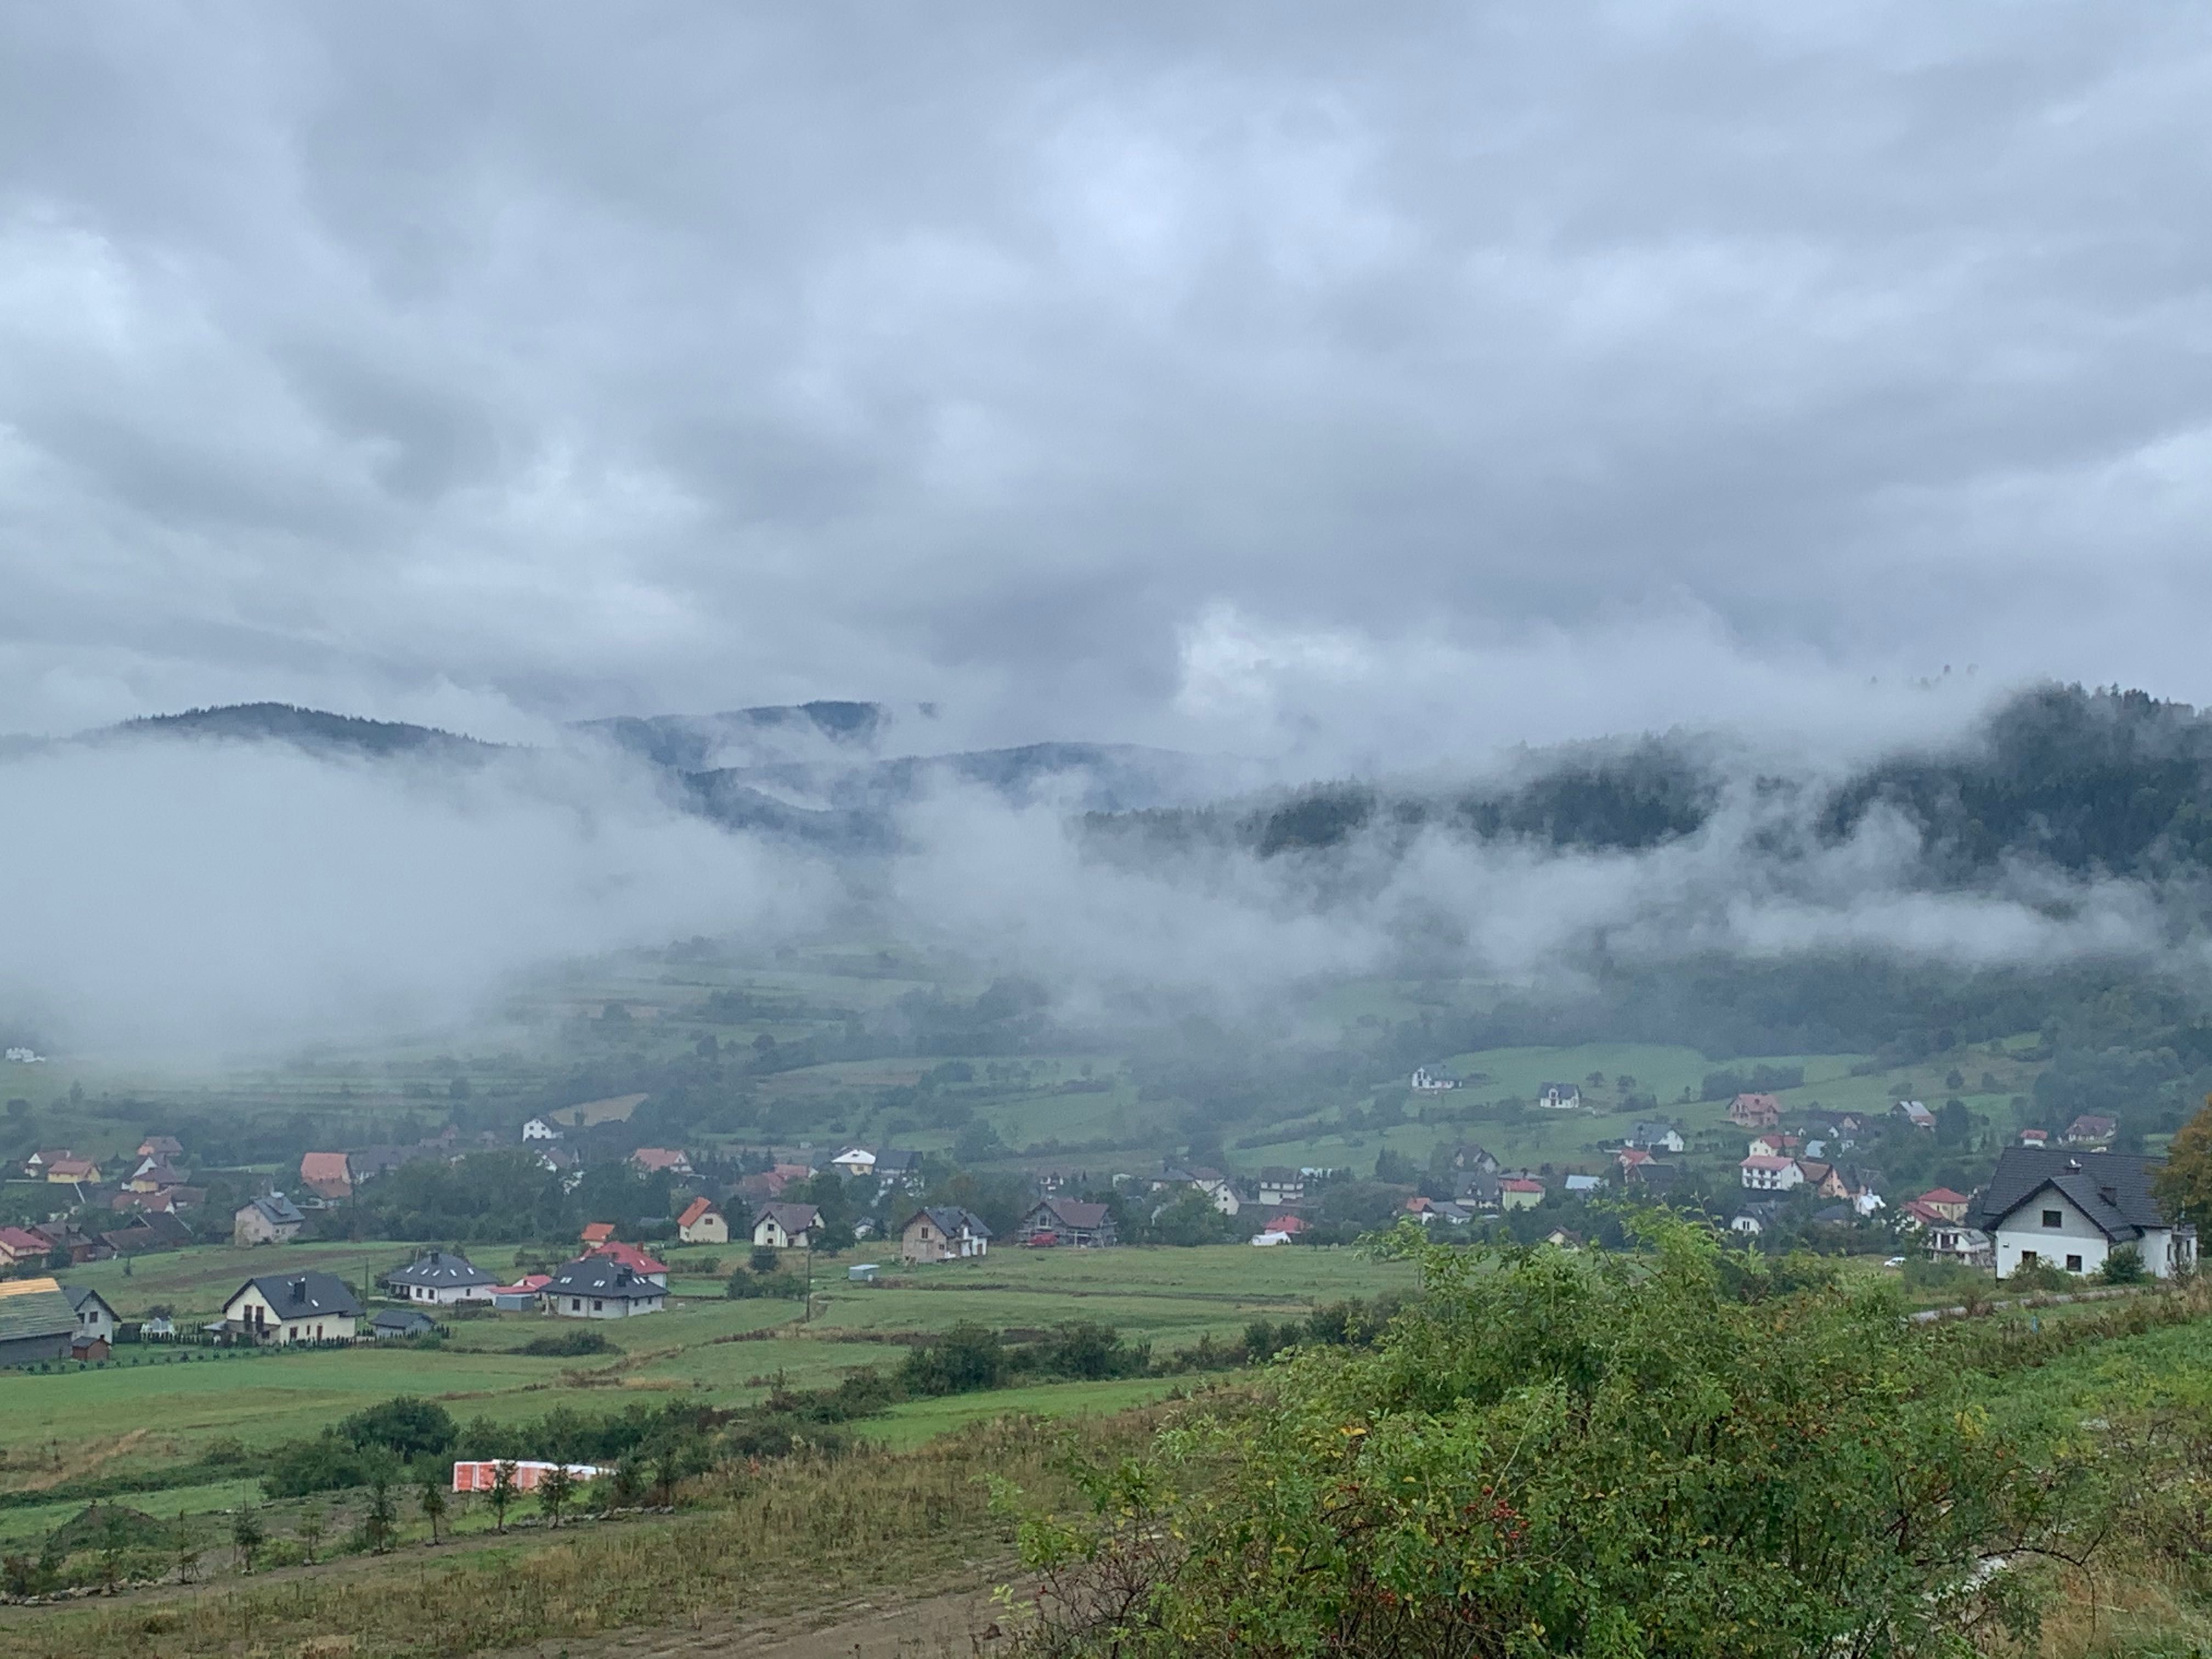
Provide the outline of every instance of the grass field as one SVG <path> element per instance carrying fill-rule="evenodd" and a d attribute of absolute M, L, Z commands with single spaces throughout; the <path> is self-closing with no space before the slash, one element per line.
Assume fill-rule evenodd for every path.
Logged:
<path fill-rule="evenodd" d="M 575 1327 L 531 1313 L 459 1320 L 445 1347 L 245 1352 L 125 1345 L 105 1368 L 0 1376 L 0 1491 L 33 1489 L 61 1480 L 189 1462 L 219 1441 L 235 1438 L 250 1450 L 314 1434 L 349 1413 L 403 1392 L 434 1397 L 458 1418 L 516 1421 L 563 1406 L 602 1412 L 636 1399 L 702 1398 L 721 1407 L 753 1403 L 778 1377 L 794 1387 L 825 1386 L 860 1365 L 897 1364 L 912 1340 L 969 1320 L 1002 1329 L 1037 1330 L 1077 1316 L 1113 1323 L 1130 1340 L 1172 1348 L 1238 1334 L 1253 1317 L 1291 1317 L 1314 1304 L 1410 1285 L 1410 1270 L 1346 1249 L 1261 1251 L 1231 1245 L 1199 1249 L 1130 1249 L 1097 1252 L 1010 1250 L 978 1261 L 896 1270 L 878 1286 L 852 1286 L 841 1275 L 847 1257 L 820 1260 L 812 1320 L 793 1302 L 675 1297 L 665 1314 L 593 1325 L 618 1351 L 580 1358 L 534 1358 L 513 1352 L 536 1334 Z M 262 1273 L 337 1263 L 330 1246 L 240 1250 L 181 1252 L 125 1283 L 125 1296 L 210 1311 L 242 1275 L 240 1256 Z M 947 1425 L 996 1409 L 1073 1410 L 1084 1387 L 1116 1405 L 1140 1397 L 1126 1384 L 1067 1385 L 1030 1405 L 994 1395 L 1000 1406 L 952 1412 Z"/>

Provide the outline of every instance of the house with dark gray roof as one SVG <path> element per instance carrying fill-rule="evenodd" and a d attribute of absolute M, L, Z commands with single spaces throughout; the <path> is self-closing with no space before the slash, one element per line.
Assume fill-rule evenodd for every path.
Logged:
<path fill-rule="evenodd" d="M 2168 1214 L 2152 1188 L 2162 1161 L 2139 1156 L 2039 1146 L 2007 1147 L 1967 1221 L 1993 1240 L 1996 1275 L 2002 1279 L 2027 1266 L 2047 1262 L 2075 1274 L 2096 1272 L 2115 1249 L 2133 1246 L 2153 1276 L 2163 1278 L 2194 1269 L 2197 1243 L 2195 1228 Z"/>
<path fill-rule="evenodd" d="M 477 1267 L 464 1255 L 455 1252 L 433 1250 L 407 1265 L 385 1274 L 384 1283 L 392 1294 L 415 1304 L 448 1305 L 468 1302 L 489 1302 L 496 1282 L 493 1275 Z"/>
<path fill-rule="evenodd" d="M 64 1285 L 61 1291 L 70 1304 L 77 1322 L 76 1337 L 84 1341 L 100 1340 L 113 1343 L 118 1322 L 114 1310 L 97 1291 L 83 1285 Z"/>
<path fill-rule="evenodd" d="M 545 1310 L 564 1317 L 609 1319 L 627 1317 L 665 1310 L 667 1289 L 620 1261 L 606 1256 L 589 1255 L 568 1263 L 544 1285 L 539 1294 Z"/>
<path fill-rule="evenodd" d="M 226 1303 L 217 1334 L 236 1341 L 282 1346 L 353 1341 L 363 1310 L 346 1282 L 328 1273 L 305 1272 L 294 1274 L 274 1274 L 247 1279 Z"/>

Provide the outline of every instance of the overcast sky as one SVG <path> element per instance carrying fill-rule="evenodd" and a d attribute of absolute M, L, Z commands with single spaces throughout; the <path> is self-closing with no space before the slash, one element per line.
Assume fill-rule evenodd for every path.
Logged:
<path fill-rule="evenodd" d="M 963 738 L 1118 738 L 1255 752 L 1307 743 L 1389 750 L 1735 718 L 1847 725 L 1913 677 L 2081 677 L 2211 702 L 2212 10 L 2167 4 L 1141 5 L 12 5 L 0 26 L 0 729 L 53 732 L 193 703 L 274 698 L 523 737 L 558 719 L 842 696 L 939 701 Z"/>

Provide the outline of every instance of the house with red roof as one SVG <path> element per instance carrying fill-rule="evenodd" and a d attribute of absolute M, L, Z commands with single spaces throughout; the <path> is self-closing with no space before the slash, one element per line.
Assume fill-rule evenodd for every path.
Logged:
<path fill-rule="evenodd" d="M 689 1175 L 693 1171 L 686 1155 L 681 1151 L 659 1147 L 639 1147 L 630 1156 L 630 1161 L 647 1174 L 663 1173 Z"/>
<path fill-rule="evenodd" d="M 1499 1184 L 1501 1208 L 1505 1210 L 1533 1208 L 1541 1202 L 1546 1192 L 1544 1182 L 1524 1176 L 1503 1179 Z"/>
<path fill-rule="evenodd" d="M 726 1244 L 729 1241 L 728 1223 L 722 1211 L 710 1199 L 702 1196 L 691 1200 L 678 1218 L 679 1237 L 684 1243 Z"/>
<path fill-rule="evenodd" d="M 652 1256 L 635 1245 L 617 1240 L 609 1240 L 586 1250 L 586 1258 L 605 1258 L 629 1269 L 637 1278 L 647 1280 L 664 1288 L 667 1285 L 670 1270 L 667 1266 Z"/>
<path fill-rule="evenodd" d="M 1780 1103 L 1774 1094 L 1764 1092 L 1748 1092 L 1737 1094 L 1731 1101 L 1726 1114 L 1729 1121 L 1740 1127 L 1753 1130 L 1772 1128 L 1778 1126 L 1781 1115 Z"/>
<path fill-rule="evenodd" d="M 326 1201 L 342 1200 L 352 1196 L 353 1181 L 348 1155 L 343 1152 L 308 1152 L 302 1157 L 300 1172 L 302 1185 Z"/>
<path fill-rule="evenodd" d="M 594 1222 L 585 1225 L 580 1236 L 581 1242 L 587 1247 L 606 1243 L 613 1239 L 617 1231 L 616 1223 Z"/>
<path fill-rule="evenodd" d="M 27 1261 L 40 1263 L 45 1262 L 53 1249 L 52 1243 L 38 1233 L 19 1227 L 0 1227 L 0 1265 L 13 1267 Z"/>
<path fill-rule="evenodd" d="M 1969 1196 L 1945 1187 L 1939 1187 L 1923 1193 L 1913 1202 L 1934 1212 L 1944 1220 L 1963 1224 L 1972 1200 Z"/>

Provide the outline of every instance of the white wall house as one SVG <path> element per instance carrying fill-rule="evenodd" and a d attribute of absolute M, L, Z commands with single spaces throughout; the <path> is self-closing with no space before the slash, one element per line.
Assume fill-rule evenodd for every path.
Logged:
<path fill-rule="evenodd" d="M 404 1267 L 386 1274 L 385 1284 L 391 1293 L 413 1304 L 444 1306 L 471 1302 L 491 1303 L 496 1281 L 493 1276 L 457 1253 L 434 1250 Z"/>
<path fill-rule="evenodd" d="M 2007 1148 L 1971 1220 L 1992 1240 L 1996 1273 L 2002 1279 L 2032 1264 L 2046 1262 L 2074 1273 L 2095 1273 L 2116 1249 L 2133 1246 L 2153 1276 L 2162 1279 L 2194 1269 L 2197 1243 L 2195 1228 L 2168 1217 L 2151 1188 L 2160 1162 L 2142 1157 L 2105 1152 L 2075 1153 L 2064 1148 Z"/>
<path fill-rule="evenodd" d="M 1747 1189 L 1760 1191 L 1790 1191 L 1802 1184 L 1804 1173 L 1794 1159 L 1778 1156 L 1752 1155 L 1740 1161 L 1741 1187 Z"/>
<path fill-rule="evenodd" d="M 522 1125 L 520 1133 L 523 1142 L 557 1141 L 562 1139 L 562 1132 L 544 1117 L 532 1117 Z"/>

